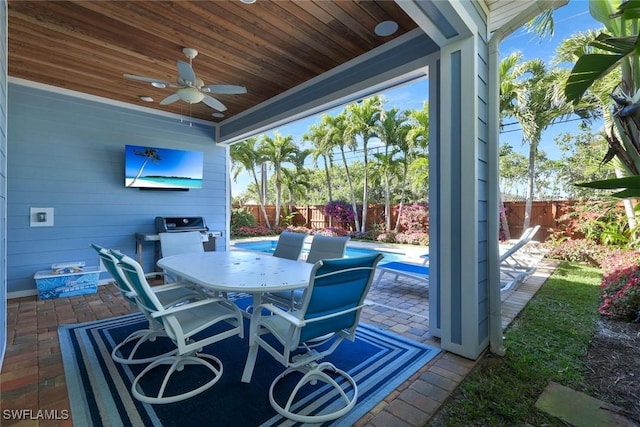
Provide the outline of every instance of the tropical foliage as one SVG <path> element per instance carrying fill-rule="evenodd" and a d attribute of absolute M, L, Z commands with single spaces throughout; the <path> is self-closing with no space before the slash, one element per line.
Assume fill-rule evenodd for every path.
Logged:
<path fill-rule="evenodd" d="M 616 159 L 619 167 L 627 176 L 581 184 L 586 187 L 605 189 L 624 189 L 613 194 L 619 198 L 640 197 L 640 121 L 640 40 L 639 35 L 640 1 L 632 0 L 621 3 L 617 0 L 589 0 L 590 14 L 605 26 L 607 32 L 603 32 L 587 45 L 591 48 L 580 56 L 576 62 L 566 83 L 565 92 L 567 99 L 576 103 L 591 90 L 596 83 L 605 79 L 613 72 L 621 72 L 621 79 L 610 94 L 613 103 L 610 122 L 605 134 L 610 148 L 603 161 L 607 162 Z"/>
<path fill-rule="evenodd" d="M 384 110 L 385 98 L 374 96 L 357 103 L 347 105 L 343 111 L 333 116 L 325 114 L 302 137 L 302 141 L 295 141 L 291 135 L 263 135 L 260 139 L 252 138 L 233 145 L 230 153 L 234 180 L 245 170 L 251 174 L 253 183 L 241 200 L 253 199 L 258 201 L 265 216 L 264 204 L 271 203 L 276 206 L 276 226 L 280 224 L 281 210 L 285 203 L 289 205 L 284 211 L 291 212 L 295 203 L 323 204 L 337 200 L 347 200 L 353 214 L 353 227 L 357 233 L 366 233 L 367 211 L 359 207 L 369 205 L 371 200 L 385 203 L 385 230 L 399 230 L 400 223 L 391 224 L 391 204 L 400 204 L 400 212 L 405 201 L 419 202 L 427 199 L 428 163 L 427 151 L 429 127 L 428 104 L 424 104 L 423 109 L 403 111 L 396 108 Z M 307 167 L 308 159 L 312 162 L 314 168 Z"/>

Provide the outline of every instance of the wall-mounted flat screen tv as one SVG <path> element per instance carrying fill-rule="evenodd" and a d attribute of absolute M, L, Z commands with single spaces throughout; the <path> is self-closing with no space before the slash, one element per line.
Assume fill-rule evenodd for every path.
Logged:
<path fill-rule="evenodd" d="M 148 189 L 186 190 L 202 188 L 204 156 L 203 152 L 170 149 L 130 145 L 125 145 L 125 187 Z"/>

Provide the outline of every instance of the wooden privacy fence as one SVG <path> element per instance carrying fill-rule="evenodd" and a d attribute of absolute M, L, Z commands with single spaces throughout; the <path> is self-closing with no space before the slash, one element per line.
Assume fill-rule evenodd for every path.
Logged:
<path fill-rule="evenodd" d="M 540 229 L 535 237 L 536 240 L 543 241 L 547 239 L 551 233 L 559 228 L 561 216 L 577 202 L 573 201 L 535 201 L 532 205 L 531 226 L 540 225 Z M 292 212 L 296 212 L 292 220 L 292 225 L 310 228 L 325 228 L 330 226 L 329 217 L 323 214 L 324 205 L 304 205 L 292 207 Z M 523 230 L 523 226 L 525 207 L 525 202 L 505 202 L 504 206 L 511 237 L 516 238 L 520 236 Z M 367 229 L 371 229 L 374 224 L 384 224 L 384 205 L 370 205 L 367 215 Z M 247 204 L 242 207 L 253 215 L 257 225 L 266 226 L 259 205 Z M 275 224 L 275 206 L 268 204 L 265 208 L 271 225 Z M 392 228 L 395 224 L 398 206 L 392 205 Z M 282 210 L 281 217 L 287 214 Z M 285 223 L 281 218 L 280 225 Z M 236 208 L 241 206 L 233 206 Z"/>
<path fill-rule="evenodd" d="M 324 205 L 306 205 L 302 206 L 294 206 L 291 211 L 295 213 L 292 219 L 292 225 L 310 228 L 325 228 L 330 226 L 330 218 L 323 213 Z M 384 223 L 384 205 L 371 205 L 367 213 L 367 229 L 369 229 L 375 224 L 379 224 Z M 255 220 L 256 225 L 263 226 L 267 226 L 259 205 L 251 204 L 246 204 L 241 206 L 235 205 L 232 207 L 237 208 L 241 207 L 252 214 Z M 273 226 L 275 222 L 275 205 L 266 205 L 265 208 L 270 224 Z M 397 218 L 397 205 L 393 205 L 392 210 L 391 219 L 393 227 Z M 281 208 L 281 216 L 280 225 L 284 224 L 284 217 L 289 213 Z"/>

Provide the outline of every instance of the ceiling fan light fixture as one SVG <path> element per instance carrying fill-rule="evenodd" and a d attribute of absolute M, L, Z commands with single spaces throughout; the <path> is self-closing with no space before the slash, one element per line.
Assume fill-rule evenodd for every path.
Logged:
<path fill-rule="evenodd" d="M 215 112 L 211 114 L 211 116 L 217 118 L 222 118 L 226 116 L 223 113 L 219 112 Z"/>
<path fill-rule="evenodd" d="M 154 99 L 152 97 L 148 96 L 140 96 L 139 99 L 144 102 L 148 102 L 149 103 L 154 101 Z"/>
<path fill-rule="evenodd" d="M 377 36 L 384 37 L 389 36 L 395 33 L 398 29 L 398 24 L 394 21 L 384 21 L 377 24 L 374 31 Z"/>
<path fill-rule="evenodd" d="M 204 94 L 199 91 L 196 88 L 190 87 L 180 89 L 176 92 L 180 99 L 185 102 L 190 104 L 194 104 L 200 102 L 204 99 Z"/>

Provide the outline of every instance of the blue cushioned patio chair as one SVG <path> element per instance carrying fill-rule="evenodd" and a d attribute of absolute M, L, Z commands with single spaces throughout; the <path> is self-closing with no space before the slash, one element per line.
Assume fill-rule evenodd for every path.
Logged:
<path fill-rule="evenodd" d="M 111 355 L 114 361 L 124 364 L 145 364 L 164 356 L 175 353 L 175 349 L 168 353 L 159 354 L 152 356 L 139 356 L 139 352 L 147 342 L 154 342 L 156 338 L 166 336 L 164 329 L 153 319 L 147 316 L 149 327 L 135 331 L 113 348 Z M 181 282 L 151 287 L 162 305 L 166 308 L 188 302 L 206 298 L 206 294 L 198 288 L 192 288 Z M 111 254 L 110 250 L 93 243 L 91 245 L 101 258 L 103 264 L 114 280 L 115 285 L 132 307 L 137 305 L 135 298 L 135 292 L 127 280 L 118 264 L 118 260 Z M 147 273 L 145 277 L 157 277 L 162 276 L 162 272 Z"/>
<path fill-rule="evenodd" d="M 310 247 L 306 262 L 315 264 L 317 261 L 327 259 L 343 258 L 345 253 L 346 247 L 349 237 L 347 236 L 332 236 L 314 235 Z M 272 302 L 281 306 L 291 309 L 299 305 L 302 295 L 302 290 L 294 290 L 285 292 L 265 293 L 263 296 L 263 301 L 267 302 Z"/>
<path fill-rule="evenodd" d="M 132 384 L 131 390 L 134 397 L 143 402 L 157 404 L 173 403 L 192 397 L 212 387 L 222 377 L 223 367 L 221 362 L 217 357 L 200 352 L 205 346 L 235 336 L 242 338 L 244 333 L 242 312 L 237 306 L 226 299 L 210 296 L 208 298 L 168 308 L 163 307 L 157 296 L 151 289 L 139 264 L 131 258 L 118 253 L 113 253 L 126 277 L 136 292 L 135 298 L 138 306 L 161 325 L 178 348 L 176 354 L 157 359 L 151 363 L 137 375 Z M 155 395 L 144 391 L 142 384 L 149 373 L 162 365 L 169 365 Z M 188 365 L 199 365 L 205 367 L 211 375 L 210 379 L 203 378 L 202 370 L 197 370 L 198 381 L 186 381 L 183 377 L 189 375 Z M 215 334 L 200 334 L 212 325 L 220 325 Z M 195 384 L 194 388 L 184 391 L 184 384 Z M 173 385 L 183 385 L 174 390 Z M 147 388 L 156 388 L 147 384 Z"/>
<path fill-rule="evenodd" d="M 271 383 L 269 393 L 270 404 L 278 413 L 294 421 L 305 423 L 320 423 L 338 418 L 349 412 L 356 404 L 358 393 L 357 383 L 348 373 L 321 359 L 331 354 L 345 338 L 353 341 L 366 296 L 370 288 L 377 263 L 383 258 L 382 253 L 360 257 L 324 260 L 318 261 L 312 269 L 309 286 L 305 289 L 300 307 L 288 312 L 270 303 L 258 305 L 251 319 L 249 342 L 250 348 L 242 378 L 242 382 L 250 382 L 259 348 L 263 348 L 287 369 Z M 328 412 L 304 413 L 299 410 L 299 391 L 307 385 L 315 386 L 317 382 L 331 386 L 322 396 L 328 396 L 333 392 L 338 398 L 339 408 L 330 406 Z M 283 403 L 276 400 L 274 391 L 286 376 L 297 371 L 302 373 L 302 377 L 287 395 L 287 401 Z M 322 347 L 317 345 L 318 337 L 329 337 Z M 291 354 L 300 348 L 307 350 L 301 354 Z M 274 337 L 277 341 L 269 340 L 268 336 Z"/>

